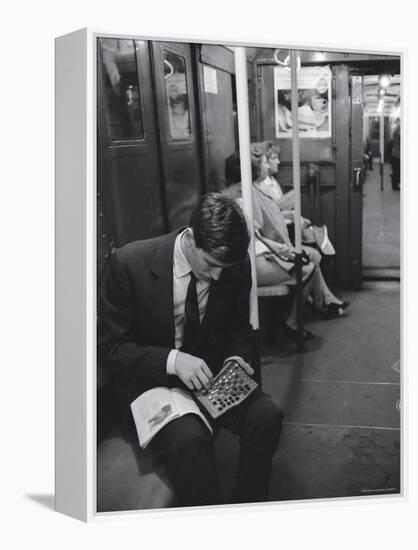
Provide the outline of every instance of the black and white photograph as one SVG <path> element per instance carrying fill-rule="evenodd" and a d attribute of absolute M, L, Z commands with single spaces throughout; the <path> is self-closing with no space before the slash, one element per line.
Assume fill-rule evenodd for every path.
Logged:
<path fill-rule="evenodd" d="M 401 162 L 402 106 L 401 56 L 375 52 L 237 45 L 211 42 L 162 40 L 98 33 L 95 40 L 96 156 L 97 390 L 96 513 L 203 507 L 402 496 L 401 377 L 401 200 L 404 182 Z"/>
<path fill-rule="evenodd" d="M 138 0 L 2 3 L 2 171 L 1 229 L 3 250 L 1 276 L 2 392 L 1 515 L 0 546 L 9 550 L 140 549 L 199 550 L 219 549 L 406 550 L 417 548 L 418 474 L 418 416 L 415 320 L 418 303 L 416 231 L 418 85 L 418 42 L 412 3 L 350 2 L 245 3 L 235 0 L 138 2 Z"/>

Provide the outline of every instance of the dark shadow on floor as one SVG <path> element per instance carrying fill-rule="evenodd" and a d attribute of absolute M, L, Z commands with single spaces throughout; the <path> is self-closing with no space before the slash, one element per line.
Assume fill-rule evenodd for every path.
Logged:
<path fill-rule="evenodd" d="M 53 494 L 28 494 L 27 493 L 26 498 L 35 502 L 42 506 L 51 510 L 55 510 L 55 495 Z"/>

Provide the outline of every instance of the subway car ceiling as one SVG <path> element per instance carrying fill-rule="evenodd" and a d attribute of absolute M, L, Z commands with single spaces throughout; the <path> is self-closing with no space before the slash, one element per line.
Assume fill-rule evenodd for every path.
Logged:
<path fill-rule="evenodd" d="M 188 223 L 190 214 L 200 195 L 205 192 L 224 189 L 225 159 L 238 149 L 238 137 L 234 55 L 232 49 L 224 46 L 152 41 L 107 37 L 98 39 L 97 74 L 97 210 L 98 216 L 97 249 L 99 278 L 113 247 L 119 247 L 133 240 L 149 238 L 174 230 Z M 301 140 L 302 212 L 315 223 L 326 223 L 339 254 L 329 265 L 326 278 L 341 288 L 359 288 L 361 279 L 361 182 L 356 171 L 362 167 L 364 109 L 374 101 L 373 94 L 378 92 L 378 76 L 385 72 L 393 78 L 394 102 L 399 101 L 400 57 L 304 50 L 300 52 L 301 68 L 323 67 L 329 76 L 329 86 L 321 95 L 329 131 Z M 277 78 L 275 68 L 285 61 L 289 51 L 247 47 L 250 125 L 252 141 L 269 140 L 277 142 L 281 149 L 280 183 L 285 187 L 292 187 L 292 165 L 291 138 L 278 135 L 276 115 L 277 105 Z"/>

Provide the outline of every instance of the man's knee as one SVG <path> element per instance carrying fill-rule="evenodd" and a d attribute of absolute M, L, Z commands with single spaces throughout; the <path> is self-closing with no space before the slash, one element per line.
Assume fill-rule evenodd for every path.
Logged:
<path fill-rule="evenodd" d="M 207 428 L 199 418 L 195 415 L 186 415 L 168 424 L 156 437 L 153 443 L 154 452 L 164 461 L 173 461 L 181 460 L 186 463 L 189 460 L 194 461 L 198 456 L 209 453 L 213 445 L 210 433 Z"/>
<path fill-rule="evenodd" d="M 277 405 L 273 403 L 269 396 L 264 395 L 254 403 L 248 421 L 248 428 L 247 435 L 250 439 L 265 440 L 277 443 L 280 436 L 283 416 L 283 412 Z"/>
<path fill-rule="evenodd" d="M 172 446 L 176 454 L 185 457 L 189 456 L 192 457 L 204 452 L 205 452 L 213 446 L 209 433 L 206 434 L 203 430 L 197 430 L 195 431 L 185 431 L 179 434 L 173 442 Z"/>
<path fill-rule="evenodd" d="M 160 440 L 157 456 L 165 467 L 167 476 L 174 489 L 177 505 L 181 506 L 219 504 L 223 503 L 223 496 L 219 484 L 217 473 L 213 441 L 210 432 L 199 418 L 195 415 L 185 415 L 167 425 L 168 431 L 163 435 L 165 439 L 162 443 Z"/>
<path fill-rule="evenodd" d="M 283 411 L 276 405 L 270 400 L 269 401 L 264 408 L 263 413 L 262 420 L 264 431 L 270 433 L 275 433 L 280 432 L 282 424 L 283 416 Z"/>

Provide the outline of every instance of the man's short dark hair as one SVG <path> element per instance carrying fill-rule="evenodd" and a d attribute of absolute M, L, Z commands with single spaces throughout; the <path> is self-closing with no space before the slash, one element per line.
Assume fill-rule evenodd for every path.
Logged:
<path fill-rule="evenodd" d="M 227 188 L 234 184 L 241 182 L 241 174 L 240 157 L 239 153 L 234 153 L 225 159 L 225 184 Z M 257 180 L 258 174 L 253 162 L 251 163 L 252 177 L 252 181 Z"/>
<path fill-rule="evenodd" d="M 235 200 L 220 193 L 208 193 L 202 197 L 191 215 L 190 226 L 192 227 L 196 246 L 212 256 L 221 263 L 231 263 L 244 260 L 246 257 L 250 239 L 246 220 L 242 210 Z"/>

